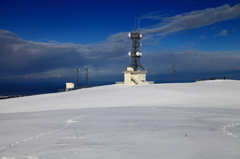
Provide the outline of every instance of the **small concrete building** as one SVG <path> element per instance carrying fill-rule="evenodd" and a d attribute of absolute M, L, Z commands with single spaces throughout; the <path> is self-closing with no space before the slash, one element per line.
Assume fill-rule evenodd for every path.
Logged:
<path fill-rule="evenodd" d="M 135 70 L 131 67 L 127 67 L 127 70 L 122 72 L 123 74 L 124 72 L 124 85 L 129 86 L 141 84 L 147 83 L 146 80 L 146 75 L 147 71 L 143 70 L 145 71 L 133 71 Z"/>
<path fill-rule="evenodd" d="M 74 83 L 66 83 L 66 91 L 70 91 L 74 89 Z"/>

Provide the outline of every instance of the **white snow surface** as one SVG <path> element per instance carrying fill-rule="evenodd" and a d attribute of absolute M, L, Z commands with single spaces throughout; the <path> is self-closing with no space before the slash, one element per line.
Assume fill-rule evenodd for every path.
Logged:
<path fill-rule="evenodd" d="M 67 92 L 48 94 L 2 100 L 0 102 L 0 159 L 20 159 L 24 158 L 43 159 L 88 159 L 99 158 L 110 159 L 135 158 L 144 159 L 148 158 L 155 159 L 163 158 L 176 159 L 183 159 L 206 158 L 217 159 L 221 158 L 232 159 L 236 159 L 240 158 L 240 81 L 234 80 L 216 80 L 191 83 L 158 84 L 133 86 L 113 85 L 83 89 Z"/>
<path fill-rule="evenodd" d="M 121 107 L 142 106 L 185 107 L 200 107 L 235 108 L 239 108 L 240 98 L 240 81 L 228 80 L 216 80 L 214 81 L 208 81 L 193 83 L 184 83 L 164 84 L 144 85 L 134 86 L 112 85 L 96 87 L 60 93 L 38 95 L 20 98 L 10 99 L 0 101 L 0 109 L 1 113 L 27 112 L 51 110 L 68 109 L 91 108 Z"/>

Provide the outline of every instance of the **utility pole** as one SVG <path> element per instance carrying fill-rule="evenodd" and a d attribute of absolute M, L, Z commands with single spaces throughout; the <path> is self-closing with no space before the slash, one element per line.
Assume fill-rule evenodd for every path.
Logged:
<path fill-rule="evenodd" d="M 172 79 L 172 83 L 175 83 L 175 72 L 176 72 L 175 68 L 175 64 L 173 62 L 173 68 Z"/>
<path fill-rule="evenodd" d="M 86 89 L 88 86 L 88 68 L 89 67 L 85 66 L 86 74 Z"/>
<path fill-rule="evenodd" d="M 78 68 L 74 69 L 76 72 L 76 83 L 75 84 L 77 85 L 74 87 L 78 89 L 79 88 L 78 81 L 78 73 L 80 70 L 81 69 Z"/>

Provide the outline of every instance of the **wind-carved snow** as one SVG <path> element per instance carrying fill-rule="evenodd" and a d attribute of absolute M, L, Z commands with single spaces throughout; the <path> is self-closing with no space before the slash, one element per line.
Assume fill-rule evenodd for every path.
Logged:
<path fill-rule="evenodd" d="M 2 113 L 0 117 L 0 159 L 18 159 L 22 158 L 49 159 L 69 158 L 73 159 L 86 158 L 136 158 L 140 159 L 153 158 L 182 158 L 186 159 L 199 158 L 235 158 L 239 158 L 240 154 L 239 150 L 240 144 L 240 105 L 240 81 L 226 81 L 206 82 L 179 84 L 168 84 L 150 85 L 127 87 L 114 85 L 85 89 L 69 92 L 43 95 L 0 101 L 0 109 Z"/>
<path fill-rule="evenodd" d="M 45 133 L 42 133 L 38 135 L 33 137 L 29 137 L 21 141 L 18 141 L 14 143 L 10 144 L 9 143 L 9 147 L 15 146 L 22 143 L 23 142 L 27 142 L 25 141 L 36 139 L 42 136 L 47 135 L 51 133 L 53 133 L 66 128 L 72 123 L 77 121 L 73 121 L 79 118 L 81 118 L 87 116 L 95 115 L 107 112 L 108 111 L 104 111 L 99 113 L 88 114 L 80 116 L 75 117 L 67 120 L 67 121 L 66 125 L 58 129 L 53 130 Z M 0 150 L 0 151 L 8 147 L 6 145 L 5 147 L 1 147 Z"/>
<path fill-rule="evenodd" d="M 240 123 L 236 123 L 234 124 L 230 124 L 222 127 L 222 131 L 224 132 L 229 136 L 234 138 L 238 138 L 239 137 L 230 131 L 232 127 L 233 128 L 238 128 L 238 131 L 240 131 Z"/>
<path fill-rule="evenodd" d="M 238 136 L 237 135 L 233 135 L 235 134 L 229 130 L 232 130 L 229 128 L 239 127 L 239 130 L 237 131 L 240 131 L 240 123 L 237 123 L 233 124 L 229 124 L 225 126 L 222 126 L 221 130 L 229 136 L 234 138 L 238 138 Z M 179 111 L 175 109 L 169 109 L 169 111 L 176 111 L 184 113 L 193 113 L 207 115 L 211 115 L 226 116 L 235 117 L 239 117 L 240 119 L 240 115 L 238 116 L 239 115 L 224 114 L 214 113 L 206 112 L 208 113 L 198 112 L 193 112 L 188 110 L 186 111 Z M 214 127 L 211 131 L 213 130 L 215 131 Z M 156 107 L 152 108 L 153 109 Z M 211 130 L 211 127 L 210 128 Z"/>

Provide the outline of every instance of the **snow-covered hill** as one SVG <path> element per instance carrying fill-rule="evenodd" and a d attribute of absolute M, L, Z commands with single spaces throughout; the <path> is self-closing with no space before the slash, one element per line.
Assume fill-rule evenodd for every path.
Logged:
<path fill-rule="evenodd" d="M 68 92 L 49 94 L 2 100 L 0 102 L 0 157 L 3 159 L 33 158 L 38 159 L 68 159 L 117 158 L 139 158 L 137 159 L 156 158 L 188 159 L 197 158 L 226 158 L 231 159 L 240 158 L 240 81 L 230 80 L 217 80 L 192 83 L 161 84 L 134 86 L 128 87 L 120 85 L 113 85 L 84 89 Z"/>
<path fill-rule="evenodd" d="M 26 112 L 41 111 L 48 110 L 71 109 L 87 108 L 120 107 L 143 106 L 159 106 L 164 107 L 168 106 L 173 107 L 206 107 L 229 108 L 239 108 L 240 98 L 240 81 L 230 80 L 217 80 L 213 81 L 208 81 L 192 83 L 157 84 L 153 85 L 144 85 L 127 87 L 122 85 L 110 85 L 77 90 L 68 92 L 48 94 L 39 95 L 5 100 L 0 101 L 0 109 L 1 113 Z"/>

